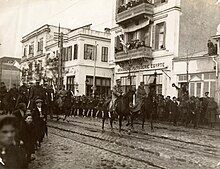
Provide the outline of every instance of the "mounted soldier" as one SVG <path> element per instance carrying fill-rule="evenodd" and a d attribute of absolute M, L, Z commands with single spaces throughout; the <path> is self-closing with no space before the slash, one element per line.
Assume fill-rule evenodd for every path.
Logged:
<path fill-rule="evenodd" d="M 22 86 L 20 86 L 18 90 L 19 96 L 17 100 L 16 106 L 17 105 L 20 103 L 25 103 L 27 107 L 28 101 L 28 97 L 29 93 L 28 92 L 28 88 L 25 82 L 23 82 Z"/>
<path fill-rule="evenodd" d="M 109 105 L 109 111 L 112 112 L 110 111 L 115 111 L 116 106 L 117 102 L 117 100 L 121 95 L 122 97 L 123 91 L 121 85 L 121 81 L 122 80 L 118 79 L 116 80 L 116 84 L 113 88 L 112 94 L 112 98 Z"/>
<path fill-rule="evenodd" d="M 30 94 L 29 98 L 30 104 L 30 108 L 33 109 L 35 104 L 35 100 L 38 98 L 42 99 L 43 104 L 45 103 L 45 99 L 46 93 L 45 89 L 40 85 L 40 81 L 36 81 L 36 85 L 30 88 Z"/>
<path fill-rule="evenodd" d="M 137 90 L 136 100 L 135 104 L 131 109 L 132 112 L 137 112 L 141 111 L 142 106 L 144 102 L 144 98 L 147 96 L 146 92 L 144 88 L 144 82 L 140 82 L 140 84 Z"/>

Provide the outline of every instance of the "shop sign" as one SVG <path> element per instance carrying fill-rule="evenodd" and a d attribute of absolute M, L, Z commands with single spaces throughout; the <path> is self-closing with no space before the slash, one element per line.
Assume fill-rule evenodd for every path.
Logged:
<path fill-rule="evenodd" d="M 161 68 L 165 68 L 166 67 L 164 62 L 160 63 L 151 64 L 141 65 L 133 65 L 131 66 L 131 70 L 136 71 L 134 70 L 139 70 L 143 69 L 146 70 L 147 69 L 148 70 Z M 127 71 L 130 69 L 128 68 L 130 67 L 126 66 L 122 68 L 120 68 L 119 67 L 118 72 Z"/>

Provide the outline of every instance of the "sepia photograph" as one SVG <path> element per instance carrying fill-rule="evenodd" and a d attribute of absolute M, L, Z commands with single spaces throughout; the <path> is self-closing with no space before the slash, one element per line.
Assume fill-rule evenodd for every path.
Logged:
<path fill-rule="evenodd" d="M 0 169 L 220 169 L 220 0 L 0 0 Z"/>

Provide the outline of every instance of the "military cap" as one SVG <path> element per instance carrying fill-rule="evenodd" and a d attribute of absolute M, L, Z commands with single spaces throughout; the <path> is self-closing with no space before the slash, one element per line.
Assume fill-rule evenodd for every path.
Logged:
<path fill-rule="evenodd" d="M 35 100 L 35 103 L 43 102 L 43 100 L 39 98 Z"/>

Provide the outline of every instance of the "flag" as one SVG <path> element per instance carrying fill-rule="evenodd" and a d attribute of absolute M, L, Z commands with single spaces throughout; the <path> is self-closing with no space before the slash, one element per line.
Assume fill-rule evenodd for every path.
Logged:
<path fill-rule="evenodd" d="M 13 64 L 13 66 L 14 66 L 20 70 L 21 70 L 21 65 L 15 60 Z"/>
<path fill-rule="evenodd" d="M 123 45 L 123 50 L 124 48 L 125 53 L 127 53 L 127 50 L 129 46 L 127 45 L 120 35 L 119 34 L 119 39 L 121 44 Z"/>

